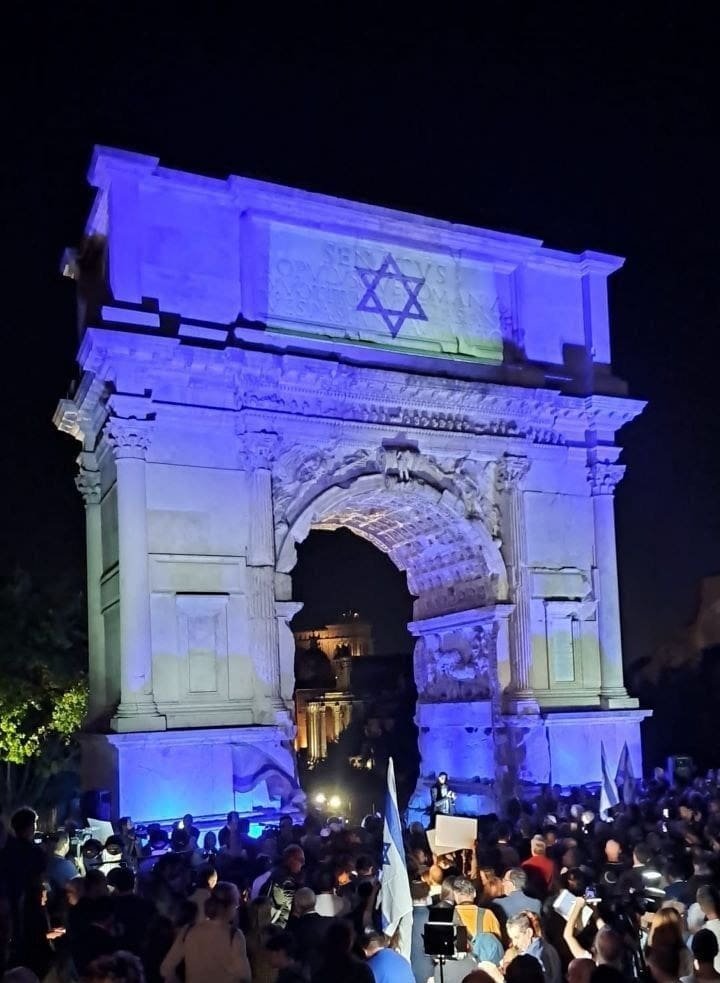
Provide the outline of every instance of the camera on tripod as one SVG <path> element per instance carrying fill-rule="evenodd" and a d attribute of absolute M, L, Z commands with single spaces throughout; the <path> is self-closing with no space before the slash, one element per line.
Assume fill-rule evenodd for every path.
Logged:
<path fill-rule="evenodd" d="M 445 959 L 464 954 L 468 951 L 468 933 L 465 926 L 455 922 L 455 909 L 451 906 L 438 905 L 429 907 L 429 916 L 423 931 L 424 954 L 438 958 Z"/>

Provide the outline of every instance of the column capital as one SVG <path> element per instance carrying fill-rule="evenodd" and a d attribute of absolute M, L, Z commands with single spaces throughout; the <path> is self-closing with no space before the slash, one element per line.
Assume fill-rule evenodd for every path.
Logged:
<path fill-rule="evenodd" d="M 587 479 L 591 486 L 591 496 L 606 495 L 613 495 L 618 484 L 622 479 L 626 469 L 624 465 L 595 461 L 587 465 Z"/>
<path fill-rule="evenodd" d="M 81 466 L 79 473 L 75 479 L 75 484 L 83 499 L 86 508 L 91 505 L 98 505 L 101 499 L 101 479 L 100 472 L 96 470 L 91 470 Z"/>
<path fill-rule="evenodd" d="M 131 458 L 144 460 L 151 441 L 154 421 L 145 419 L 110 417 L 105 426 L 103 433 L 115 459 Z"/>
<path fill-rule="evenodd" d="M 238 463 L 241 470 L 250 471 L 261 469 L 271 471 L 277 455 L 280 439 L 278 434 L 266 432 L 238 433 Z"/>
<path fill-rule="evenodd" d="M 496 474 L 496 481 L 499 492 L 509 492 L 518 488 L 530 470 L 531 462 L 527 457 L 505 454 L 498 462 Z"/>

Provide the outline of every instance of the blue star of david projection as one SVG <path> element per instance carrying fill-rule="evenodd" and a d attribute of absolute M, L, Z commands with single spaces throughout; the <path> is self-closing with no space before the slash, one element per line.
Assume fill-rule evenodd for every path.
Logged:
<path fill-rule="evenodd" d="M 406 320 L 428 321 L 428 318 L 421 305 L 418 296 L 425 283 L 425 277 L 405 275 L 401 272 L 394 257 L 388 252 L 378 270 L 355 267 L 366 290 L 356 309 L 360 311 L 380 314 L 390 331 L 393 338 L 396 337 Z M 407 299 L 403 307 L 394 308 L 386 306 L 378 292 L 383 281 L 401 283 L 407 294 Z"/>
<path fill-rule="evenodd" d="M 386 866 L 390 865 L 390 860 L 389 856 L 390 844 L 389 842 L 384 842 L 383 845 L 382 866 Z"/>

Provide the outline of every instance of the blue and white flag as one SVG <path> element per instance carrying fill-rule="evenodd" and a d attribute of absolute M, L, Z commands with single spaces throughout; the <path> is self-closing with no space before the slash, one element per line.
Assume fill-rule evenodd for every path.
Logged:
<path fill-rule="evenodd" d="M 605 820 L 609 820 L 609 809 L 619 804 L 619 798 L 617 786 L 608 769 L 604 743 L 601 741 L 601 771 L 600 808 L 599 810 L 601 819 Z"/>
<path fill-rule="evenodd" d="M 627 742 L 625 742 L 619 758 L 615 779 L 616 786 L 619 793 L 622 793 L 622 800 L 625 805 L 631 804 L 635 800 L 636 786 L 636 781 L 633 770 L 631 758 Z"/>
<path fill-rule="evenodd" d="M 383 838 L 383 848 L 380 901 L 381 913 L 381 924 L 384 934 L 391 938 L 400 928 L 398 951 L 409 960 L 412 922 L 412 903 L 409 880 L 406 865 L 401 823 L 398 807 L 393 759 L 388 760 L 387 786 L 384 815 Z"/>

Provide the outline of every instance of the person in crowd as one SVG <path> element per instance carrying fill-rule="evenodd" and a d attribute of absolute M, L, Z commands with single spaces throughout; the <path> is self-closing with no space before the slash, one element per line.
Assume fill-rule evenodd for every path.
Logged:
<path fill-rule="evenodd" d="M 195 905 L 196 911 L 195 923 L 199 923 L 205 919 L 205 905 L 218 881 L 218 875 L 215 867 L 208 863 L 205 863 L 195 871 L 195 888 L 189 897 L 189 901 Z"/>
<path fill-rule="evenodd" d="M 545 983 L 543 967 L 535 957 L 525 954 L 512 954 L 505 966 L 505 983 Z"/>
<path fill-rule="evenodd" d="M 516 848 L 511 842 L 512 832 L 512 826 L 507 822 L 501 822 L 497 824 L 496 833 L 496 844 L 499 857 L 499 863 L 501 870 L 506 871 L 511 868 L 517 868 L 520 864 L 520 857 Z"/>
<path fill-rule="evenodd" d="M 692 974 L 692 957 L 684 939 L 682 918 L 674 907 L 665 907 L 653 914 L 650 924 L 648 936 L 648 948 L 675 948 L 678 952 L 680 975 L 686 976 Z"/>
<path fill-rule="evenodd" d="M 149 900 L 138 895 L 136 891 L 136 875 L 130 867 L 119 867 L 110 872 L 107 877 L 114 909 L 114 928 L 118 941 L 118 947 L 140 957 L 145 953 L 148 941 L 148 935 L 152 928 L 157 913 L 154 904 Z"/>
<path fill-rule="evenodd" d="M 688 881 L 688 867 L 686 859 L 671 858 L 666 865 L 664 870 L 665 886 L 665 897 L 669 900 L 675 900 L 688 907 L 694 900 L 690 893 Z"/>
<path fill-rule="evenodd" d="M 501 913 L 501 919 L 504 923 L 511 917 L 524 911 L 529 911 L 539 916 L 543 906 L 539 899 L 529 896 L 526 892 L 528 877 L 525 869 L 518 867 L 512 867 L 505 872 L 502 882 L 504 896 L 494 899 L 493 908 Z"/>
<path fill-rule="evenodd" d="M 567 971 L 567 983 L 589 983 L 596 967 L 594 960 L 583 957 L 574 957 L 569 963 Z"/>
<path fill-rule="evenodd" d="M 678 983 L 679 978 L 680 958 L 677 948 L 658 945 L 649 949 L 646 956 L 647 965 L 652 980 L 656 983 Z"/>
<path fill-rule="evenodd" d="M 660 879 L 651 865 L 653 854 L 647 843 L 639 842 L 634 846 L 632 856 L 632 867 L 624 872 L 619 879 L 619 888 L 621 896 L 643 893 L 647 886 Z"/>
<path fill-rule="evenodd" d="M 432 958 L 425 953 L 424 936 L 425 927 L 429 919 L 430 909 L 429 905 L 430 897 L 429 885 L 426 880 L 416 879 L 410 882 L 410 888 L 412 903 L 411 960 L 411 965 L 416 983 L 426 983 L 433 974 L 434 970 Z"/>
<path fill-rule="evenodd" d="M 720 893 L 714 885 L 705 885 L 697 888 L 696 902 L 704 919 L 703 928 L 712 931 L 720 945 Z M 720 972 L 720 955 L 715 960 L 715 969 Z"/>
<path fill-rule="evenodd" d="M 551 891 L 556 874 L 556 869 L 553 860 L 547 856 L 547 849 L 544 837 L 538 834 L 532 837 L 530 844 L 530 857 L 522 862 L 521 867 L 526 872 L 531 889 L 530 893 L 544 900 Z"/>
<path fill-rule="evenodd" d="M 40 983 L 39 977 L 30 969 L 26 967 L 15 967 L 4 973 L 2 977 L 2 983 Z"/>
<path fill-rule="evenodd" d="M 622 846 L 618 839 L 609 836 L 604 846 L 604 862 L 601 869 L 598 887 L 602 897 L 609 900 L 619 897 L 621 893 L 620 880 L 627 868 L 627 864 L 624 860 Z"/>
<path fill-rule="evenodd" d="M 40 894 L 38 887 L 43 878 L 47 862 L 47 854 L 34 840 L 37 829 L 37 814 L 32 808 L 24 807 L 13 813 L 10 821 L 11 831 L 0 853 L 0 869 L 9 922 L 9 935 L 12 947 L 19 947 L 22 936 L 22 913 L 27 913 L 28 907 L 23 903 L 26 896 L 32 896 L 35 909 L 40 908 Z M 43 913 L 36 910 L 31 916 L 35 919 L 40 918 Z"/>
<path fill-rule="evenodd" d="M 432 815 L 454 815 L 456 795 L 454 791 L 449 788 L 448 781 L 448 776 L 446 772 L 440 772 L 437 777 L 436 783 L 431 787 L 431 805 Z"/>
<path fill-rule="evenodd" d="M 81 903 L 85 907 L 83 920 L 70 929 L 70 943 L 73 961 L 78 972 L 82 975 L 94 960 L 105 955 L 111 955 L 118 947 L 114 931 L 114 901 L 109 895 L 92 897 L 87 895 Z M 79 909 L 80 903 L 75 910 Z"/>
<path fill-rule="evenodd" d="M 598 919 L 598 930 L 595 936 L 592 951 L 585 950 L 579 942 L 575 934 L 579 924 L 581 914 L 586 907 L 586 903 L 584 897 L 578 897 L 568 915 L 563 935 L 564 941 L 574 960 L 586 959 L 593 961 L 595 965 L 610 965 L 622 972 L 625 968 L 623 957 L 623 942 L 620 934 Z M 576 967 L 576 973 L 583 972 Z"/>
<path fill-rule="evenodd" d="M 48 837 L 45 844 L 48 854 L 46 877 L 53 895 L 61 895 L 69 881 L 78 875 L 78 870 L 73 861 L 68 858 L 70 839 L 68 835 L 63 829 Z"/>
<path fill-rule="evenodd" d="M 714 964 L 719 952 L 718 940 L 713 932 L 703 928 L 692 937 L 691 948 L 693 960 L 692 973 L 681 977 L 683 983 L 700 983 L 700 981 L 709 981 L 720 980 L 720 974 L 715 968 Z"/>
<path fill-rule="evenodd" d="M 235 885 L 227 882 L 218 882 L 206 904 L 206 920 L 179 934 L 160 968 L 165 983 L 175 983 L 178 979 L 177 971 L 183 966 L 185 983 L 249 983 L 251 976 L 244 934 L 236 926 L 237 911 L 240 903 L 239 891 Z"/>
<path fill-rule="evenodd" d="M 362 939 L 362 949 L 374 979 L 375 983 L 415 983 L 415 977 L 410 964 L 402 955 L 388 947 L 388 938 L 381 932 L 372 929 L 366 931 Z"/>
<path fill-rule="evenodd" d="M 479 961 L 487 961 L 499 965 L 503 959 L 504 951 L 501 942 L 501 929 L 497 918 L 491 909 L 480 907 L 475 903 L 476 893 L 473 884 L 465 878 L 459 877 L 454 880 L 453 889 L 456 915 L 467 931 L 472 955 Z"/>
<path fill-rule="evenodd" d="M 339 897 L 335 887 L 335 880 L 333 874 L 330 870 L 320 870 L 315 880 L 316 892 L 316 905 L 315 909 L 318 915 L 329 918 L 345 916 L 349 910 L 349 902 L 344 898 Z"/>
<path fill-rule="evenodd" d="M 275 983 L 276 971 L 272 965 L 266 945 L 273 931 L 271 920 L 272 916 L 272 907 L 270 901 L 266 898 L 257 898 L 250 901 L 247 910 L 247 924 L 246 945 L 252 972 L 252 983 Z"/>
<path fill-rule="evenodd" d="M 312 983 L 374 983 L 374 977 L 367 963 L 353 954 L 353 946 L 355 938 L 351 925 L 346 921 L 334 919 L 327 929 L 320 968 L 312 975 Z"/>
<path fill-rule="evenodd" d="M 65 928 L 52 926 L 48 913 L 49 883 L 40 881 L 29 889 L 23 897 L 19 932 L 16 938 L 16 946 L 19 962 L 36 973 L 42 980 L 53 964 L 55 952 L 55 942 L 65 934 Z"/>
<path fill-rule="evenodd" d="M 508 921 L 506 928 L 512 948 L 519 954 L 526 954 L 535 958 L 543 967 L 545 983 L 562 983 L 562 970 L 559 956 L 556 950 L 544 940 L 539 920 L 533 915 L 529 913 L 521 913 L 511 917 Z M 488 964 L 483 963 L 482 968 L 486 968 Z"/>
<path fill-rule="evenodd" d="M 296 940 L 290 932 L 281 930 L 276 934 L 271 936 L 268 941 L 266 947 L 271 967 L 276 971 L 275 983 L 307 983 L 308 977 L 298 958 L 300 951 Z"/>
<path fill-rule="evenodd" d="M 272 908 L 272 923 L 282 929 L 286 926 L 291 913 L 294 896 L 297 890 L 304 885 L 304 875 L 305 857 L 302 848 L 298 845 L 289 845 L 283 851 L 281 863 L 271 871 L 259 889 L 259 895 L 269 898 Z"/>
<path fill-rule="evenodd" d="M 320 955 L 329 920 L 316 912 L 316 896 L 310 888 L 302 887 L 296 892 L 293 902 L 292 912 L 287 924 L 287 930 L 295 941 L 297 952 L 301 954 L 303 963 L 311 973 L 319 969 Z"/>
<path fill-rule="evenodd" d="M 147 983 L 142 964 L 133 953 L 122 951 L 117 951 L 111 955 L 100 957 L 88 966 L 84 979 L 85 983 Z"/>

